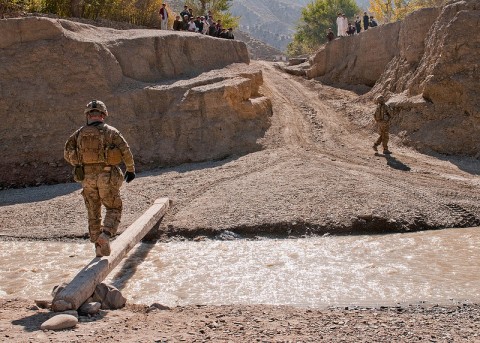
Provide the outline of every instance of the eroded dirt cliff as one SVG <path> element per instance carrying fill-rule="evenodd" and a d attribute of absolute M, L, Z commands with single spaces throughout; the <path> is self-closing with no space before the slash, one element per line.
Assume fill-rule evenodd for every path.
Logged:
<path fill-rule="evenodd" d="M 247 49 L 243 42 L 208 37 L 192 33 L 154 30 L 118 30 L 97 27 L 65 20 L 36 17 L 0 20 L 0 62 L 3 72 L 0 81 L 0 110 L 2 121 L 0 140 L 4 152 L 0 164 L 0 187 L 63 182 L 71 179 L 71 169 L 63 160 L 63 145 L 70 134 L 85 122 L 83 108 L 90 99 L 102 99 L 110 111 L 109 123 L 121 131 L 132 147 L 138 169 L 147 170 L 156 167 L 221 158 L 258 150 L 257 140 L 265 134 L 271 114 L 271 102 L 258 91 L 262 81 L 262 71 L 250 66 Z"/>

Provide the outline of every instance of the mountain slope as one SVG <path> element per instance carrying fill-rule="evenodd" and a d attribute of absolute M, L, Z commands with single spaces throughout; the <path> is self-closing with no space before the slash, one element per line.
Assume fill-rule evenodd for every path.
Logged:
<path fill-rule="evenodd" d="M 239 40 L 245 43 L 246 45 L 251 59 L 260 60 L 271 60 L 269 61 L 275 60 L 276 57 L 284 54 L 278 49 L 269 45 L 266 43 L 253 37 L 247 33 L 240 30 L 236 30 L 235 33 L 235 39 Z"/>
<path fill-rule="evenodd" d="M 292 38 L 294 33 L 297 22 L 301 15 L 301 11 L 306 4 L 311 0 L 299 0 L 294 2 L 285 0 L 237 0 L 232 3 L 231 11 L 233 15 L 240 16 L 240 25 L 239 29 L 246 32 L 255 38 L 261 40 L 277 49 L 284 50 Z"/>

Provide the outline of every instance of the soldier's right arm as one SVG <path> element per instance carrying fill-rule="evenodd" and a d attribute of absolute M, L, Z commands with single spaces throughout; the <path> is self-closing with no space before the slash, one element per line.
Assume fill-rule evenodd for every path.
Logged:
<path fill-rule="evenodd" d="M 81 164 L 77 151 L 77 139 L 79 130 L 78 130 L 73 134 L 71 135 L 65 144 L 64 151 L 64 159 L 69 163 L 74 166 L 79 165 Z"/>
<path fill-rule="evenodd" d="M 374 120 L 377 122 L 381 120 L 380 117 L 381 119 L 381 107 L 379 106 L 377 106 L 374 113 Z"/>

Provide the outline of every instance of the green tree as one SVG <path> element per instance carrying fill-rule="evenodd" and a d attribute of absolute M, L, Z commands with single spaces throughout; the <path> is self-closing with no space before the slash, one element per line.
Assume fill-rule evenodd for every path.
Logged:
<path fill-rule="evenodd" d="M 39 0 L 0 0 L 0 18 L 6 15 L 7 17 L 11 15 L 13 16 L 17 15 L 21 12 L 31 12 L 41 10 L 42 7 Z"/>
<path fill-rule="evenodd" d="M 387 23 L 395 21 L 404 19 L 406 15 L 412 12 L 421 8 L 430 7 L 440 6 L 444 4 L 446 0 L 370 0 L 370 5 L 369 12 L 375 16 L 379 22 Z"/>
<path fill-rule="evenodd" d="M 70 16 L 91 19 L 96 19 L 100 18 L 150 27 L 158 27 L 158 11 L 162 4 L 162 0 L 41 0 L 43 7 L 38 11 L 43 12 L 56 14 L 63 17 L 68 17 Z M 29 0 L 32 1 L 40 1 L 38 0 Z"/>
<path fill-rule="evenodd" d="M 287 46 L 287 54 L 293 56 L 302 54 L 311 53 L 317 49 L 322 43 L 326 42 L 326 35 L 328 28 L 332 28 L 336 33 L 336 19 L 339 12 L 344 13 L 352 22 L 355 15 L 361 12 L 354 0 L 314 0 L 305 7 L 302 11 L 302 15 L 292 42 Z"/>

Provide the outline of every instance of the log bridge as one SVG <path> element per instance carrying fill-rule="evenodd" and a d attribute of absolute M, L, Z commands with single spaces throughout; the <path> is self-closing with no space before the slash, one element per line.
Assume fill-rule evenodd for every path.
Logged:
<path fill-rule="evenodd" d="M 167 211 L 169 206 L 169 198 L 158 198 L 148 210 L 111 243 L 111 254 L 100 258 L 96 257 L 85 267 L 80 271 L 66 287 L 56 294 L 52 302 L 52 310 L 58 312 L 69 310 L 77 310 L 94 293 L 95 289 L 120 262 L 133 247 L 157 224 Z"/>

